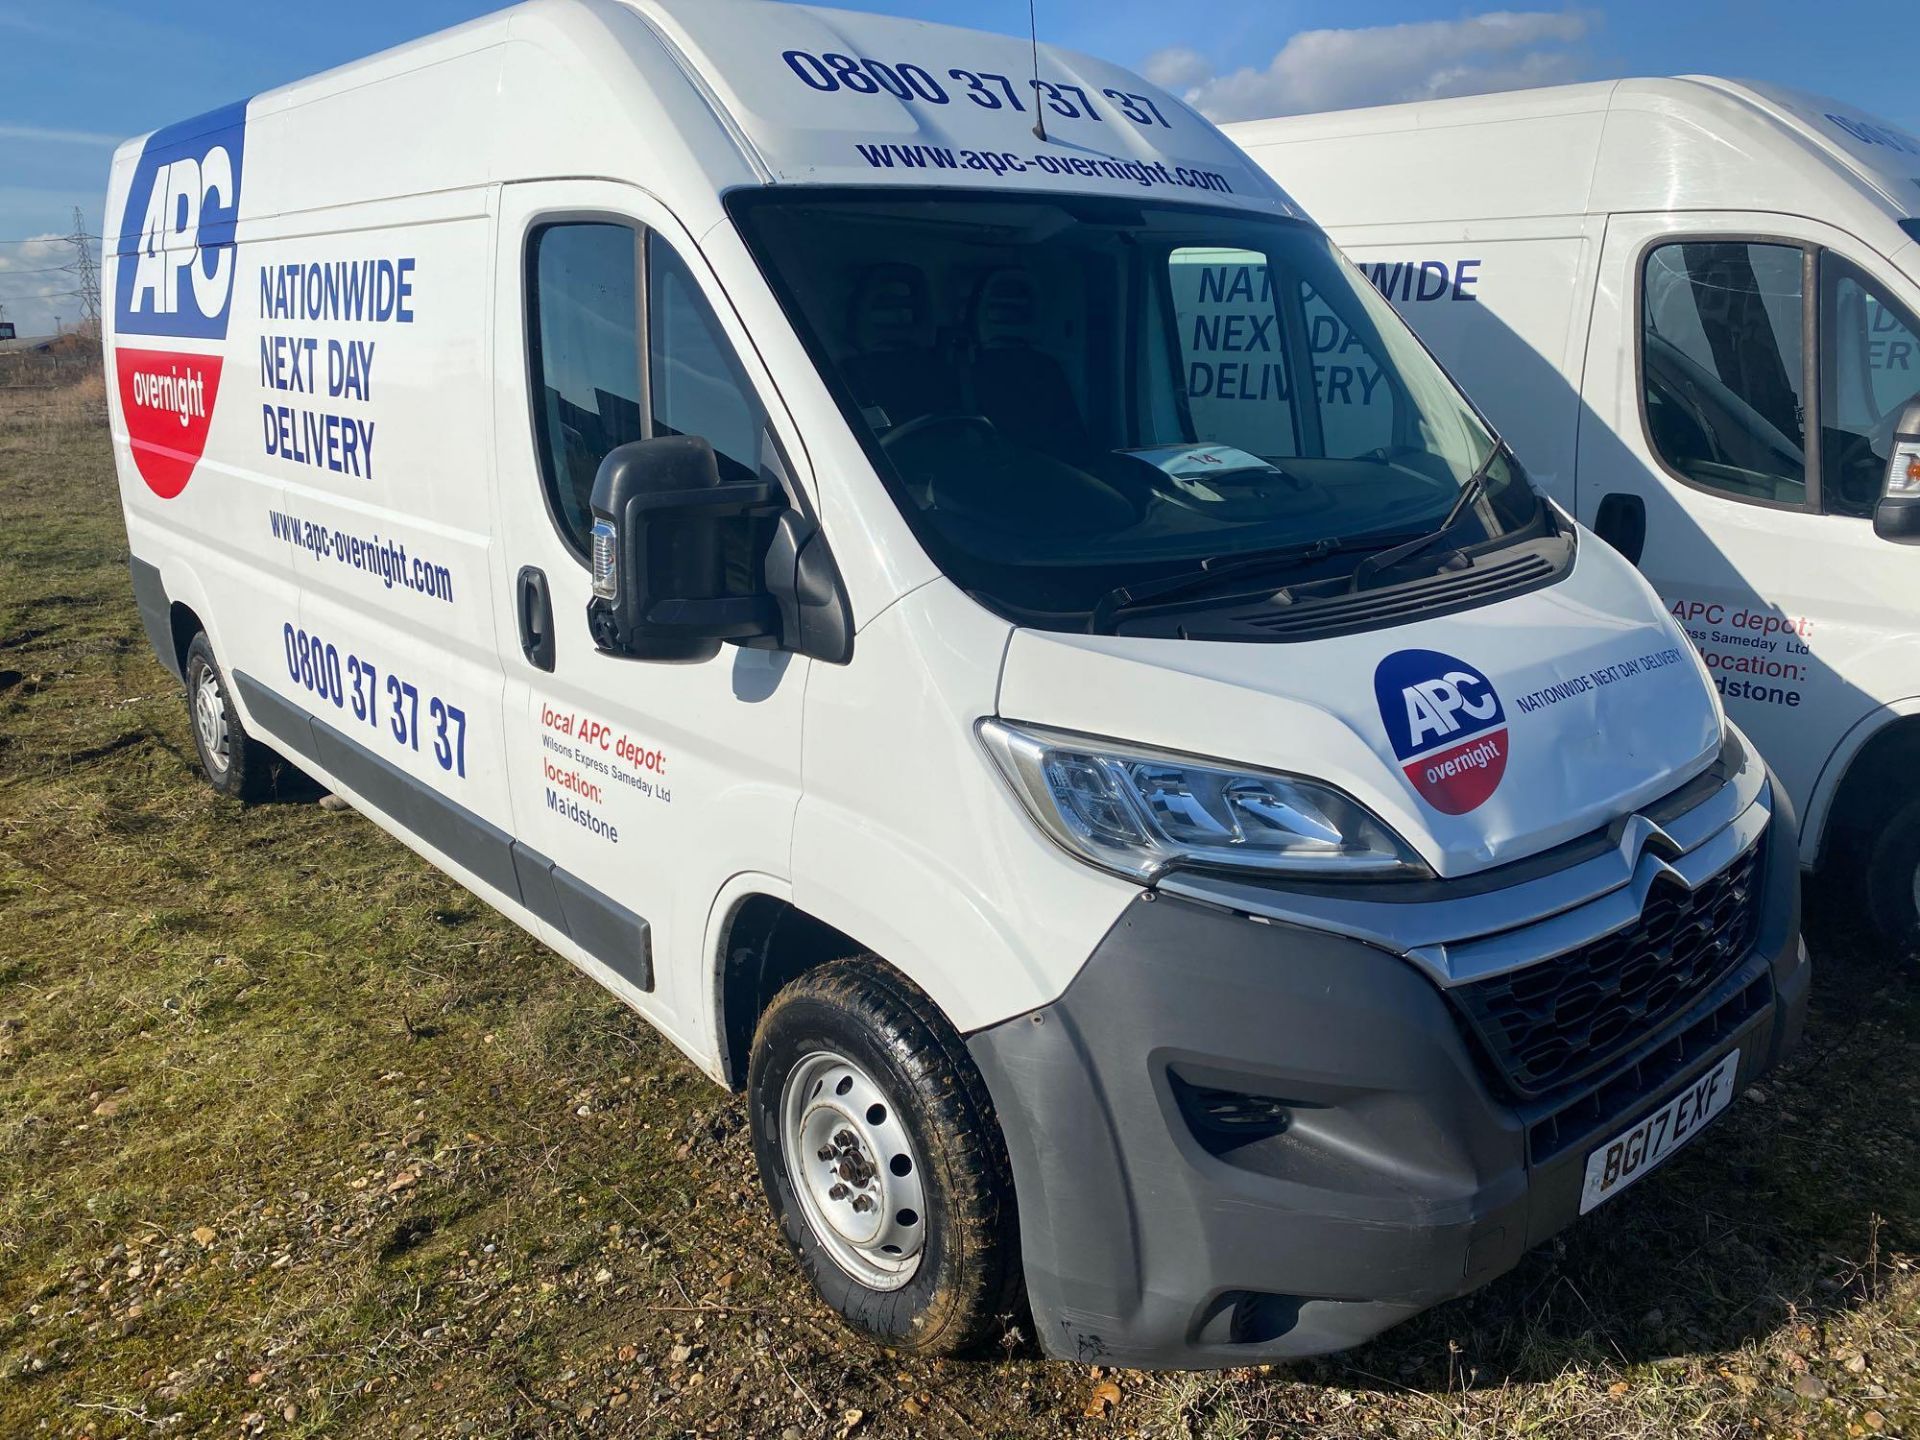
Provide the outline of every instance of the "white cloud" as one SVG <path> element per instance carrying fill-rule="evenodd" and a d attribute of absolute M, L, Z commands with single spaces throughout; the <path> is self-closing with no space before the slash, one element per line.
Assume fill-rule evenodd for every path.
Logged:
<path fill-rule="evenodd" d="M 4 311 L 4 318 L 15 323 L 21 336 L 50 333 L 56 316 L 72 321 L 79 314 L 78 300 L 73 294 L 77 279 L 66 267 L 73 258 L 72 248 L 64 235 L 44 234 L 26 241 L 0 246 L 0 311 Z"/>
<path fill-rule="evenodd" d="M 1183 91 L 1202 84 L 1213 75 L 1212 65 L 1198 52 L 1188 47 L 1175 47 L 1157 52 L 1148 58 L 1143 67 L 1143 73 L 1153 83 L 1166 90 Z"/>
<path fill-rule="evenodd" d="M 1302 31 L 1292 36 L 1265 68 L 1247 67 L 1219 74 L 1197 53 L 1182 46 L 1156 53 L 1144 63 L 1145 73 L 1217 121 L 1245 119 L 1557 84 L 1579 78 L 1584 59 L 1580 46 L 1597 23 L 1592 12 L 1574 10 L 1558 12 L 1489 12 L 1460 19 L 1357 28 Z"/>
<path fill-rule="evenodd" d="M 98 146 L 116 146 L 123 137 L 95 132 L 0 123 L 0 139 L 21 140 L 40 143 L 55 143 Z"/>

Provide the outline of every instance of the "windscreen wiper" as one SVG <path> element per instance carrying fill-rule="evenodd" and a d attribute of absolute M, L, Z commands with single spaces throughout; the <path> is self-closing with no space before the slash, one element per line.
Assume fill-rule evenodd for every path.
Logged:
<path fill-rule="evenodd" d="M 1418 554 L 1435 543 L 1449 532 L 1464 514 L 1484 494 L 1492 465 L 1506 448 L 1504 440 L 1496 438 L 1486 458 L 1465 483 L 1439 525 L 1397 546 L 1377 550 L 1356 564 L 1350 583 L 1350 590 L 1356 592 L 1364 588 L 1373 577 Z"/>
<path fill-rule="evenodd" d="M 1213 556 L 1201 561 L 1197 567 L 1152 581 L 1115 587 L 1099 599 L 1088 614 L 1087 632 L 1101 634 L 1119 613 L 1151 603 L 1165 602 L 1240 576 L 1312 562 L 1337 553 L 1395 545 L 1410 537 L 1403 535 L 1365 535 L 1354 537 L 1328 537 L 1303 545 L 1232 555 Z"/>

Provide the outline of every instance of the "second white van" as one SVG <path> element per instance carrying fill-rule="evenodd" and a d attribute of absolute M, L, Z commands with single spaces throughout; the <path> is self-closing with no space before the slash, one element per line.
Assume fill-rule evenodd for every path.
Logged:
<path fill-rule="evenodd" d="M 962 30 L 785 5 L 539 0 L 123 145 L 108 190 L 111 418 L 137 600 L 158 655 L 184 680 L 200 764 L 220 792 L 248 800 L 292 762 L 620 995 L 717 1081 L 743 1090 L 766 1193 L 798 1260 L 833 1310 L 888 1345 L 951 1352 L 996 1335 L 1025 1302 L 1049 1353 L 1110 1364 L 1235 1365 L 1344 1347 L 1485 1281 L 1676 1154 L 1797 1041 L 1807 995 L 1791 806 L 1720 706 L 1704 667 L 1642 577 L 1549 501 L 1385 302 L 1262 172 L 1180 101 L 1097 59 Z M 1355 447 L 1314 391 L 1275 392 L 1221 426 L 1186 387 L 1191 325 L 1253 266 L 1369 346 L 1398 417 L 1389 442 Z M 1258 322 L 1303 356 L 1313 321 L 1293 306 Z"/>
<path fill-rule="evenodd" d="M 1227 130 L 1288 187 L 1410 322 L 1520 452 L 1540 485 L 1638 564 L 1699 650 L 1729 710 L 1775 767 L 1802 816 L 1801 861 L 1842 906 L 1866 916 L 1889 951 L 1920 951 L 1920 217 L 1920 137 L 1844 103 L 1771 86 L 1693 77 L 1609 82 L 1257 122 Z M 1391 423 L 1363 350 L 1315 349 L 1316 373 L 1358 434 L 1385 434 Z"/>

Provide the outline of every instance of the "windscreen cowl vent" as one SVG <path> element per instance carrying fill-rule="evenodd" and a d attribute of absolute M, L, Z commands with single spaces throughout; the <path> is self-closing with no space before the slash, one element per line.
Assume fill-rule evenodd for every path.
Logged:
<path fill-rule="evenodd" d="M 1556 535 L 1480 557 L 1468 566 L 1446 569 L 1411 581 L 1352 591 L 1341 585 L 1313 594 L 1318 587 L 1297 587 L 1286 604 L 1263 598 L 1258 604 L 1230 603 L 1198 615 L 1144 615 L 1119 627 L 1122 634 L 1161 634 L 1176 632 L 1192 640 L 1278 641 L 1291 642 L 1323 639 L 1423 620 L 1496 602 L 1552 583 L 1566 572 L 1574 551 L 1570 538 Z"/>

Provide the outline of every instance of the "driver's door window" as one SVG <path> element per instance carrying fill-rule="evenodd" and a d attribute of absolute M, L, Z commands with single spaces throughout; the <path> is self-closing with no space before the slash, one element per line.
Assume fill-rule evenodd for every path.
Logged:
<path fill-rule="evenodd" d="M 1669 470 L 1689 483 L 1740 499 L 1793 506 L 1806 504 L 1805 418 L 1804 251 L 1795 245 L 1731 241 L 1688 241 L 1658 246 L 1646 256 L 1643 278 L 1641 361 L 1647 428 L 1656 454 Z"/>
<path fill-rule="evenodd" d="M 575 554 L 584 558 L 592 520 L 589 501 L 598 464 L 610 450 L 645 436 L 640 384 L 637 234 L 631 226 L 611 221 L 558 223 L 542 226 L 530 236 L 528 272 L 528 356 L 541 475 L 554 525 Z"/>
<path fill-rule="evenodd" d="M 665 435 L 697 435 L 710 441 L 723 480 L 757 480 L 766 418 L 726 338 L 686 264 L 660 236 L 609 220 L 554 223 L 535 230 L 529 248 L 528 349 L 542 477 L 555 526 L 576 555 L 584 558 L 591 521 L 589 502 L 599 463 L 611 450 L 634 440 Z"/>
<path fill-rule="evenodd" d="M 1854 265 L 1830 252 L 1822 256 L 1823 308 L 1821 347 L 1821 451 L 1822 499 L 1829 513 L 1870 517 L 1882 487 L 1894 431 L 1904 406 L 1920 396 L 1920 325 Z"/>
<path fill-rule="evenodd" d="M 710 441 L 722 480 L 749 481 L 757 479 L 765 417 L 715 316 L 684 261 L 656 235 L 648 234 L 647 249 L 648 378 L 652 432 L 656 435 L 698 435 Z"/>

